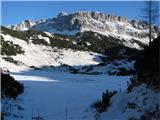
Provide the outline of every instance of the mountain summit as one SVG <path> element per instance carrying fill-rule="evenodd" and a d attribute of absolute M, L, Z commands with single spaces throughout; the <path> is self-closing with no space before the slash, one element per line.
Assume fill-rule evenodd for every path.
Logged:
<path fill-rule="evenodd" d="M 144 44 L 148 44 L 148 39 L 146 39 L 147 37 L 149 26 L 146 22 L 138 20 L 130 20 L 124 17 L 111 15 L 112 14 L 106 14 L 98 12 L 79 11 L 79 12 L 68 14 L 64 12 L 60 12 L 57 16 L 51 19 L 43 19 L 35 22 L 30 20 L 26 20 L 20 24 L 14 25 L 9 26 L 8 28 L 15 30 L 22 31 L 32 29 L 40 31 L 44 31 L 52 33 L 68 34 L 73 35 L 79 32 L 90 31 L 96 32 L 102 34 L 106 36 L 112 36 L 121 39 L 130 40 L 134 39 L 139 40 L 143 40 Z M 157 26 L 152 26 L 153 38 L 156 37 L 160 30 Z"/>
<path fill-rule="evenodd" d="M 37 21 L 29 20 L 25 20 L 18 24 L 13 25 L 15 24 L 7 26 L 9 28 L 13 30 L 21 31 L 25 31 L 30 29 L 34 26 L 44 22 L 47 21 L 45 19 L 41 19 Z"/>

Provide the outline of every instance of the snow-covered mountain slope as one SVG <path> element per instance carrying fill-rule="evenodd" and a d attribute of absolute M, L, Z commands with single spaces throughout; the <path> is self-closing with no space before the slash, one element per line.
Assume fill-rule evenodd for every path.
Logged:
<path fill-rule="evenodd" d="M 15 70 L 32 68 L 33 69 L 40 69 L 46 71 L 62 71 L 83 74 L 99 74 L 122 75 L 128 75 L 132 74 L 134 69 L 133 64 L 135 59 L 131 56 L 135 56 L 138 51 L 134 49 L 124 47 L 119 44 L 120 40 L 112 37 L 108 37 L 92 32 L 88 32 L 80 33 L 74 36 L 61 35 L 51 34 L 47 32 L 40 32 L 31 30 L 29 31 L 16 31 L 12 30 L 2 27 L 2 31 L 0 35 L 2 44 L 2 48 L 1 67 L 5 67 L 7 66 L 10 70 L 14 69 Z M 116 48 L 116 50 L 112 50 L 111 48 Z M 123 74 L 122 71 L 126 71 Z"/>
<path fill-rule="evenodd" d="M 121 75 L 131 75 L 134 69 L 133 64 L 135 60 L 132 54 L 136 55 L 137 50 L 132 49 L 123 47 L 118 47 L 118 40 L 114 39 L 110 37 L 110 40 L 105 36 L 90 32 L 88 33 L 78 34 L 80 35 L 72 37 L 66 36 L 59 36 L 51 34 L 46 32 L 28 31 L 23 32 L 19 31 L 15 31 L 2 27 L 2 31 L 0 35 L 2 42 L 2 48 L 1 67 L 6 67 L 10 70 L 22 70 L 32 68 L 30 69 L 35 69 L 47 71 L 62 71 L 83 74 L 98 74 Z M 109 49 L 111 52 L 107 51 L 105 54 L 105 49 Z M 96 53 L 97 52 L 102 52 L 104 55 Z M 116 48 L 116 51 L 110 48 Z M 129 50 L 127 53 L 127 48 Z M 130 54 L 130 50 L 132 51 Z"/>
<path fill-rule="evenodd" d="M 159 98 L 160 92 L 150 88 L 148 88 L 146 84 L 142 84 L 142 85 L 135 87 L 134 88 L 131 92 L 124 91 L 115 95 L 111 98 L 111 105 L 106 112 L 102 113 L 101 118 L 101 120 L 112 119 L 110 120 L 115 120 L 119 119 L 124 120 L 136 119 L 138 120 L 145 119 L 158 120 L 159 118 L 158 114 L 159 106 Z"/>
<path fill-rule="evenodd" d="M 9 35 L 7 35 L 1 34 L 1 36 L 5 42 L 9 43 L 12 45 L 19 46 L 20 50 L 25 52 L 23 52 L 15 55 L 2 55 L 1 60 L 1 67 L 8 67 L 10 70 L 23 67 L 25 68 L 33 66 L 38 68 L 46 66 L 50 67 L 53 66 L 55 67 L 58 66 L 65 64 L 72 66 L 81 66 L 98 64 L 101 61 L 99 57 L 103 55 L 100 54 L 91 52 L 83 51 L 74 51 L 70 49 L 63 49 L 53 48 L 49 46 L 34 44 L 31 42 L 32 43 L 27 43 L 27 41 L 13 37 Z"/>
<path fill-rule="evenodd" d="M 132 42 L 127 40 L 137 39 L 139 41 L 143 41 L 144 43 L 148 43 L 147 35 L 149 26 L 145 22 L 138 20 L 130 20 L 126 18 L 119 16 L 115 16 L 98 12 L 94 12 L 82 11 L 83 12 L 79 12 L 71 14 L 67 14 L 63 12 L 60 13 L 55 17 L 51 19 L 48 19 L 42 22 L 33 23 L 33 24 L 28 27 L 26 27 L 26 22 L 21 24 L 10 27 L 9 28 L 16 30 L 25 30 L 32 29 L 36 30 L 45 31 L 52 33 L 69 34 L 73 35 L 74 34 L 78 32 L 91 31 L 99 33 L 108 36 L 112 36 L 116 38 L 123 39 L 128 41 L 129 42 L 125 44 L 129 44 Z M 160 30 L 157 26 L 152 26 L 153 37 L 157 36 Z M 28 26 L 28 21 L 27 24 Z"/>
<path fill-rule="evenodd" d="M 34 30 L 22 31 L 16 31 L 2 27 L 2 32 L 3 30 L 4 34 L 8 34 L 14 37 L 25 40 L 29 42 L 33 42 L 35 44 L 42 44 L 49 45 L 53 47 L 68 48 L 70 48 L 76 50 L 83 50 L 92 51 L 96 52 L 103 53 L 108 49 L 115 47 L 123 46 L 131 48 L 141 49 L 148 44 L 148 39 L 144 39 L 140 40 L 135 38 L 133 39 L 127 39 L 129 38 L 123 39 L 114 37 L 110 35 L 108 36 L 103 35 L 95 32 L 89 31 L 88 31 L 81 33 L 81 32 L 74 35 L 68 35 L 56 34 L 52 34 L 48 32 L 43 32 Z"/>

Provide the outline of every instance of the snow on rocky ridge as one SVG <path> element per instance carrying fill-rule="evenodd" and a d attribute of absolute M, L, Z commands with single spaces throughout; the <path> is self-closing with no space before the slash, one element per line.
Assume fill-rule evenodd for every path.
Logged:
<path fill-rule="evenodd" d="M 107 36 L 110 35 L 120 39 L 130 40 L 135 39 L 139 40 L 144 41 L 144 43 L 148 44 L 148 39 L 146 39 L 147 37 L 148 30 L 147 30 L 149 26 L 145 22 L 138 20 L 130 20 L 124 17 L 119 16 L 115 16 L 98 12 L 81 11 L 76 13 L 71 14 L 67 14 L 63 12 L 60 13 L 55 17 L 51 19 L 42 20 L 37 22 L 29 21 L 27 20 L 17 25 L 14 25 L 7 27 L 14 30 L 24 30 L 33 29 L 42 31 L 46 31 L 51 33 L 70 34 L 72 35 L 78 32 L 89 31 L 93 31 Z M 152 31 L 153 29 L 153 37 L 156 37 L 160 30 L 157 26 L 153 26 Z"/>
<path fill-rule="evenodd" d="M 25 20 L 18 24 L 13 25 L 15 24 L 7 26 L 8 28 L 19 31 L 23 31 L 31 29 L 33 26 L 37 25 L 46 21 L 45 19 L 42 19 L 37 21 L 29 20 Z"/>

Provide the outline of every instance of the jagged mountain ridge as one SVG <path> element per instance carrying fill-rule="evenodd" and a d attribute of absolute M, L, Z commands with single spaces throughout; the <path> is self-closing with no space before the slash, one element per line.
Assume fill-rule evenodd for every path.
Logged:
<path fill-rule="evenodd" d="M 41 19 L 37 21 L 29 20 L 25 20 L 18 24 L 13 25 L 15 24 L 7 26 L 7 28 L 9 28 L 13 30 L 21 31 L 25 31 L 30 29 L 34 26 L 42 23 L 46 21 L 45 19 Z"/>
<path fill-rule="evenodd" d="M 29 20 L 27 20 L 21 23 L 16 25 L 8 26 L 8 28 L 10 28 L 14 30 L 18 30 L 20 31 L 32 29 L 36 30 L 45 31 L 52 33 L 70 34 L 74 34 L 78 32 L 88 31 L 92 31 L 97 32 L 104 35 L 111 35 L 119 38 L 132 39 L 139 39 L 141 38 L 146 39 L 148 32 L 147 30 L 149 27 L 146 22 L 138 20 L 130 20 L 124 17 L 119 16 L 115 16 L 98 12 L 81 11 L 76 13 L 70 14 L 68 14 L 64 12 L 60 12 L 57 16 L 51 19 L 44 19 L 36 22 Z M 160 30 L 158 27 L 154 26 L 152 27 L 153 37 L 157 35 Z M 149 41 L 145 41 L 146 44 Z"/>

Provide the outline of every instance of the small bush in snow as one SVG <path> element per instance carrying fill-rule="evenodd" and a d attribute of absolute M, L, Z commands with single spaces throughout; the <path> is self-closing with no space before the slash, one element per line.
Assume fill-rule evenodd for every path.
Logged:
<path fill-rule="evenodd" d="M 39 38 L 35 39 L 32 41 L 34 44 L 44 45 L 48 46 L 46 45 L 50 45 L 43 39 L 37 39 Z"/>
<path fill-rule="evenodd" d="M 29 67 L 35 70 L 40 70 L 40 68 L 33 66 L 31 66 Z"/>
<path fill-rule="evenodd" d="M 12 77 L 10 75 L 1 73 L 1 86 L 2 84 L 1 89 L 1 91 L 2 95 L 1 93 L 2 99 L 7 96 L 7 97 L 15 99 L 18 95 L 22 93 L 24 89 L 23 84 L 21 84 L 18 82 Z"/>
<path fill-rule="evenodd" d="M 133 102 L 129 102 L 128 104 L 128 108 L 135 109 L 136 108 L 136 104 Z"/>
<path fill-rule="evenodd" d="M 122 67 L 118 69 L 117 75 L 120 76 L 124 76 L 131 75 L 135 74 L 135 71 L 132 69 L 126 70 L 128 69 Z"/>
<path fill-rule="evenodd" d="M 15 60 L 11 57 L 2 57 L 4 60 L 17 65 L 21 62 Z"/>
<path fill-rule="evenodd" d="M 107 109 L 110 105 L 111 104 L 110 101 L 111 97 L 118 92 L 115 91 L 111 92 L 107 90 L 105 91 L 107 92 L 103 92 L 102 99 L 101 100 L 97 100 L 97 101 L 93 103 L 91 107 L 95 109 L 97 111 L 95 112 L 101 113 L 107 110 Z"/>
<path fill-rule="evenodd" d="M 20 45 L 14 44 L 15 43 L 8 41 L 4 41 L 2 38 L 1 41 L 1 46 L 2 44 L 1 53 L 3 55 L 11 55 L 24 54 L 24 50 L 23 52 L 22 47 L 18 46 Z"/>

